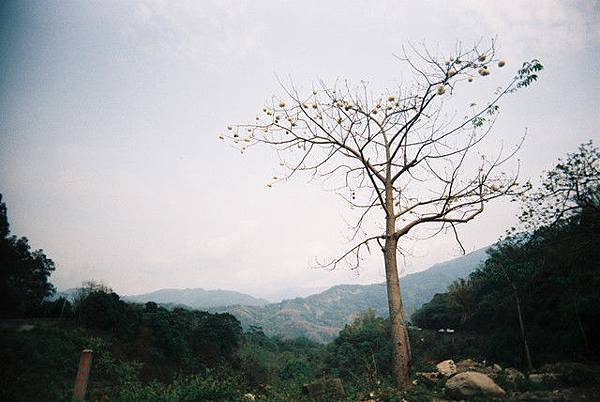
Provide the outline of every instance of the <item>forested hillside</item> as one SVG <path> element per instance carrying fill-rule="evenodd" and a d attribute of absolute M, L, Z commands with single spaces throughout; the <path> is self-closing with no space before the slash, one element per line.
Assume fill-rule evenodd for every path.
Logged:
<path fill-rule="evenodd" d="M 229 312 L 238 318 L 244 327 L 259 326 L 268 334 L 282 336 L 287 338 L 304 337 L 321 342 L 330 342 L 343 327 L 361 312 L 372 308 L 378 316 L 386 317 L 388 313 L 386 286 L 382 283 L 369 285 L 341 285 L 333 287 L 321 293 L 304 298 L 291 299 L 261 307 L 239 306 L 211 309 L 216 312 Z M 437 264 L 426 270 L 402 277 L 401 286 L 405 309 L 409 314 L 431 299 L 433 295 L 446 289 L 448 285 L 458 278 L 465 277 L 479 266 L 486 258 L 485 248 L 446 262 Z"/>

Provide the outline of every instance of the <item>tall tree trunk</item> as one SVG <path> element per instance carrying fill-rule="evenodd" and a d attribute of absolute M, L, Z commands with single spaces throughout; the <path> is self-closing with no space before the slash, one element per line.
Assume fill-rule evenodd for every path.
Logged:
<path fill-rule="evenodd" d="M 388 218 L 386 242 L 384 248 L 384 255 L 386 275 L 387 294 L 391 327 L 393 371 L 393 377 L 397 387 L 401 389 L 405 387 L 409 384 L 410 348 L 407 328 L 404 319 L 404 315 L 400 289 L 397 265 L 397 239 L 393 238 L 395 223 L 392 219 Z"/>
<path fill-rule="evenodd" d="M 518 292 L 515 285 L 511 281 L 511 285 L 513 289 L 513 292 L 516 303 L 519 322 L 522 340 L 525 353 L 527 367 L 529 372 L 533 371 L 532 361 L 527 339 L 523 320 L 522 315 L 521 304 L 520 299 L 518 295 Z"/>

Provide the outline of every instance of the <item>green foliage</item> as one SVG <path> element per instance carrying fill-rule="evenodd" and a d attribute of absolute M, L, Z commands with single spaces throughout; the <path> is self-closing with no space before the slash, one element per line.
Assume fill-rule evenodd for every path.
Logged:
<path fill-rule="evenodd" d="M 23 237 L 10 236 L 6 205 L 2 201 L 2 196 L 0 193 L 0 318 L 10 318 L 39 315 L 41 305 L 44 299 L 54 293 L 54 288 L 48 280 L 55 267 L 54 262 L 46 256 L 42 250 L 32 250 L 27 238 Z"/>
<path fill-rule="evenodd" d="M 460 314 L 459 309 L 453 306 L 450 301 L 450 297 L 448 293 L 443 293 L 439 294 L 436 294 L 430 302 L 425 304 L 412 315 L 412 321 L 419 327 L 434 329 L 456 328 L 460 322 Z"/>
<path fill-rule="evenodd" d="M 472 122 L 473 126 L 479 128 L 483 126 L 486 121 L 486 118 L 479 116 L 472 118 Z"/>
<path fill-rule="evenodd" d="M 532 232 L 543 226 L 551 226 L 567 222 L 571 218 L 581 213 L 585 210 L 600 210 L 600 150 L 590 141 L 580 145 L 577 151 L 567 154 L 566 159 L 560 159 L 554 168 L 546 173 L 539 189 L 531 193 L 524 194 L 522 198 L 522 212 L 520 218 L 520 223 L 528 232 Z"/>
<path fill-rule="evenodd" d="M 87 336 L 84 332 L 78 329 L 39 326 L 30 331 L 14 333 L 6 330 L 0 334 L 0 358 L 2 362 L 0 366 L 0 400 L 17 402 L 39 400 L 42 394 L 44 400 L 55 401 L 70 401 L 80 355 L 83 349 L 92 349 L 94 353 L 92 365 L 90 393 L 97 389 L 106 390 L 136 378 L 139 366 L 135 364 L 116 360 L 109 350 L 110 345 L 101 339 Z"/>
<path fill-rule="evenodd" d="M 240 323 L 232 316 L 228 314 L 211 314 L 207 312 L 182 309 L 178 308 L 170 311 L 153 303 L 147 303 L 143 312 L 143 324 L 150 336 L 150 341 L 154 346 L 152 360 L 157 363 L 172 362 L 188 371 L 200 367 L 214 367 L 232 359 L 239 346 L 242 331 Z"/>
<path fill-rule="evenodd" d="M 242 330 L 240 322 L 235 317 L 228 313 L 218 314 L 211 314 L 202 312 L 195 326 L 191 332 L 191 348 L 195 355 L 208 364 L 217 362 L 221 359 L 229 359 L 239 346 Z"/>
<path fill-rule="evenodd" d="M 521 69 L 519 69 L 515 79 L 517 82 L 516 88 L 526 87 L 530 85 L 539 78 L 537 73 L 543 71 L 543 66 L 538 59 L 534 59 L 528 62 L 524 62 Z"/>
<path fill-rule="evenodd" d="M 241 400 L 241 396 L 239 392 L 239 381 L 236 379 L 227 375 L 209 372 L 204 375 L 194 375 L 176 378 L 171 384 L 164 384 L 156 382 L 152 382 L 148 384 L 138 383 L 130 384 L 128 387 L 124 387 L 115 399 L 120 402 L 186 402 L 209 401 L 237 401 Z"/>
<path fill-rule="evenodd" d="M 517 366 L 522 365 L 524 340 L 519 323 L 519 307 L 524 329 L 535 365 L 560 360 L 597 360 L 600 356 L 600 312 L 597 308 L 600 302 L 600 295 L 597 290 L 600 286 L 600 194 L 599 151 L 588 142 L 559 163 L 554 170 L 547 173 L 540 189 L 529 195 L 524 204 L 524 213 L 521 217 L 529 231 L 508 236 L 489 251 L 489 259 L 465 281 L 455 282 L 444 295 L 439 295 L 413 315 L 413 320 L 422 327 L 435 329 L 446 326 L 476 333 L 487 342 L 474 342 L 480 354 L 491 360 Z M 457 320 L 457 310 L 462 318 Z"/>
<path fill-rule="evenodd" d="M 457 361 L 469 358 L 481 361 L 487 358 L 484 352 L 486 350 L 488 339 L 482 337 L 476 333 L 465 331 L 458 331 L 453 333 L 439 332 L 436 330 L 430 330 L 413 328 L 409 328 L 411 343 L 411 350 L 413 359 L 412 366 L 413 372 L 420 372 L 435 371 L 434 363 L 451 358 Z"/>
<path fill-rule="evenodd" d="M 304 338 L 291 339 L 273 338 L 266 336 L 260 327 L 253 327 L 243 335 L 243 341 L 238 354 L 240 361 L 240 367 L 243 377 L 248 385 L 252 387 L 262 387 L 266 384 L 274 385 L 279 389 L 283 388 L 296 393 L 300 392 L 302 384 L 306 379 L 315 377 L 320 374 L 324 346 Z"/>
<path fill-rule="evenodd" d="M 121 301 L 119 295 L 113 292 L 109 293 L 102 291 L 97 291 L 86 296 L 79 304 L 76 312 L 82 325 L 88 328 L 97 329 L 111 332 L 120 337 L 128 339 L 135 337 L 139 328 L 141 320 L 141 311 L 134 306 Z"/>
<path fill-rule="evenodd" d="M 44 393 L 46 399 L 59 401 L 68 400 L 70 387 L 72 387 L 80 353 L 86 343 L 82 333 L 50 328 L 48 329 L 37 329 L 16 334 L 2 333 L 2 340 L 0 344 L 0 358 L 2 362 L 0 366 L 0 400 L 11 401 L 30 401 L 35 400 Z"/>
<path fill-rule="evenodd" d="M 282 380 L 296 380 L 308 378 L 311 374 L 311 368 L 308 362 L 302 359 L 292 359 L 283 366 L 279 372 L 279 378 Z"/>
<path fill-rule="evenodd" d="M 72 303 L 64 297 L 61 297 L 55 300 L 47 300 L 43 302 L 39 309 L 41 317 L 54 318 L 73 318 L 74 312 Z"/>
<path fill-rule="evenodd" d="M 333 343 L 328 346 L 328 355 L 325 361 L 326 369 L 334 375 L 347 380 L 358 381 L 375 382 L 391 372 L 391 350 L 389 322 L 375 315 L 372 309 L 359 315 L 352 323 L 345 326 Z"/>
<path fill-rule="evenodd" d="M 78 301 L 76 315 L 64 320 L 30 320 L 31 331 L 17 332 L 19 327 L 9 328 L 0 334 L 0 359 L 4 362 L 0 371 L 0 400 L 23 401 L 36 400 L 37 396 L 44 395 L 45 400 L 69 400 L 82 348 L 94 350 L 89 391 L 96 398 L 108 397 L 112 400 L 181 400 L 230 400 L 241 385 L 232 386 L 232 381 L 218 381 L 216 374 L 174 379 L 175 375 L 207 372 L 206 368 L 238 367 L 237 356 L 242 335 L 240 323 L 230 314 L 210 314 L 206 312 L 177 309 L 170 311 L 150 303 L 144 307 L 123 302 L 117 294 L 100 291 L 85 292 Z M 45 304 L 54 311 L 70 305 L 59 300 Z M 151 381 L 163 381 L 162 386 Z"/>

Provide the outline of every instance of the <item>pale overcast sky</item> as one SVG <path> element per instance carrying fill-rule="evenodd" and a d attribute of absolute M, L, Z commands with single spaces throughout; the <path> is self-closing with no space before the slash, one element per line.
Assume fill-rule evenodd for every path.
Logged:
<path fill-rule="evenodd" d="M 331 272 L 310 268 L 315 257 L 331 257 L 345 245 L 345 206 L 322 184 L 299 179 L 267 189 L 265 184 L 276 170 L 276 158 L 267 148 L 242 155 L 216 138 L 228 123 L 251 120 L 264 103 L 280 91 L 276 76 L 291 79 L 305 89 L 318 79 L 367 80 L 374 92 L 398 85 L 410 78 L 395 56 L 403 44 L 423 42 L 441 54 L 450 54 L 459 41 L 465 45 L 497 36 L 499 54 L 508 61 L 505 74 L 513 74 L 522 61 L 538 57 L 546 67 L 538 84 L 506 99 L 494 135 L 507 143 L 515 143 L 527 127 L 529 135 L 520 153 L 522 176 L 536 178 L 560 157 L 590 139 L 599 140 L 600 3 L 596 1 L 340 1 L 3 1 L 0 8 L 0 191 L 4 196 L 13 233 L 28 236 L 34 248 L 43 248 L 58 266 L 51 280 L 61 289 L 73 287 L 88 279 L 102 280 L 124 295 L 169 287 L 195 287 L 231 289 L 273 299 L 304 294 L 306 290 L 344 283 L 371 283 L 384 281 L 383 265 L 378 251 L 357 274 L 342 270 Z M 514 205 L 496 202 L 479 219 L 460 229 L 467 252 L 491 243 L 516 221 Z M 451 237 L 444 237 L 403 245 L 413 251 L 406 261 L 405 272 L 414 272 L 460 254 Z"/>

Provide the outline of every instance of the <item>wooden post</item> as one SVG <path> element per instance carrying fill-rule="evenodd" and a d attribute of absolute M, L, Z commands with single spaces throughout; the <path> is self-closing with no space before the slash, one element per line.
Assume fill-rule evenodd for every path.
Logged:
<path fill-rule="evenodd" d="M 82 351 L 80 359 L 78 371 L 76 377 L 73 395 L 73 401 L 84 401 L 85 399 L 86 390 L 91 366 L 92 354 L 92 350 L 86 349 Z"/>

